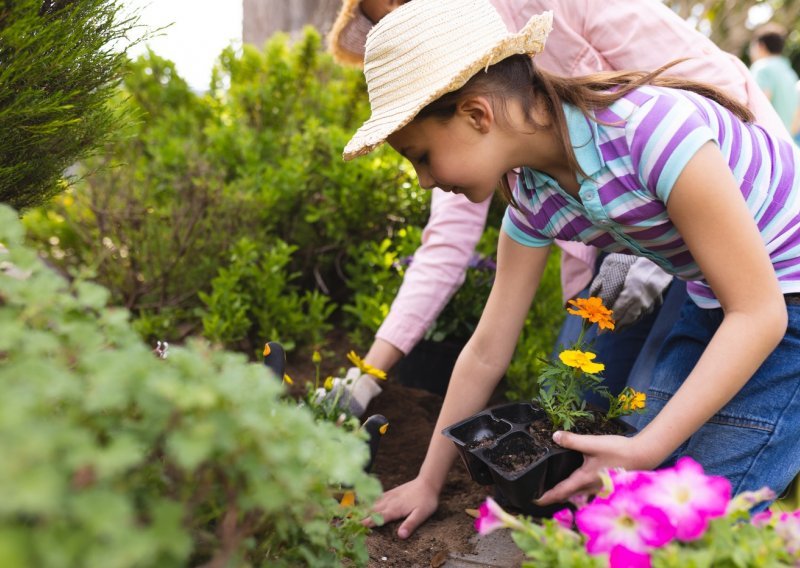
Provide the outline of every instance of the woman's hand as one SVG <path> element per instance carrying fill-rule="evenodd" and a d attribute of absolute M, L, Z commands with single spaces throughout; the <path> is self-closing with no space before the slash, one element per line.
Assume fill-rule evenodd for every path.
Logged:
<path fill-rule="evenodd" d="M 413 480 L 397 487 L 385 493 L 374 505 L 373 512 L 381 515 L 385 524 L 405 517 L 405 521 L 400 526 L 397 531 L 398 538 L 406 539 L 425 521 L 438 509 L 438 492 L 419 476 Z M 370 520 L 366 520 L 365 525 L 374 526 Z"/>
<path fill-rule="evenodd" d="M 545 493 L 536 501 L 536 505 L 544 506 L 565 501 L 576 494 L 587 494 L 596 493 L 601 487 L 599 473 L 604 469 L 621 467 L 630 470 L 647 470 L 655 468 L 663 461 L 662 457 L 651 455 L 643 450 L 637 436 L 629 437 L 610 435 L 580 435 L 568 432 L 556 432 L 553 437 L 554 441 L 562 447 L 578 451 L 584 454 L 584 463 L 569 477 Z"/>

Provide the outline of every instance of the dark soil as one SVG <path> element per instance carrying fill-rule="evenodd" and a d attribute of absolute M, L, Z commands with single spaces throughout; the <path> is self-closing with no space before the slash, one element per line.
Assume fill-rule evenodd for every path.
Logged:
<path fill-rule="evenodd" d="M 464 465 L 457 461 L 450 473 L 440 499 L 439 510 L 408 539 L 402 540 L 395 535 L 400 522 L 394 522 L 373 530 L 367 540 L 371 566 L 406 568 L 440 566 L 450 553 L 468 554 L 475 551 L 470 539 L 475 536 L 474 518 L 467 513 L 467 509 L 477 509 L 492 489 L 473 482 Z M 373 471 L 381 481 L 385 491 L 415 478 L 424 458 L 442 402 L 440 396 L 422 390 L 406 387 L 390 379 L 383 386 L 385 391 L 367 408 L 367 414 L 380 413 L 389 418 L 389 429 L 382 439 Z"/>
<path fill-rule="evenodd" d="M 591 434 L 595 435 L 602 434 L 622 434 L 626 432 L 628 428 L 625 424 L 619 421 L 608 421 L 603 414 L 592 410 L 594 418 L 590 419 L 586 418 L 578 420 L 571 431 L 580 434 Z M 535 445 L 539 448 L 551 449 L 559 447 L 552 440 L 553 429 L 552 424 L 548 419 L 538 419 L 530 423 L 527 432 L 533 438 Z"/>
<path fill-rule="evenodd" d="M 449 474 L 440 498 L 438 511 L 404 541 L 397 537 L 398 521 L 373 529 L 367 538 L 370 568 L 440 568 L 451 554 L 467 555 L 475 552 L 474 538 L 476 534 L 473 514 L 492 491 L 492 487 L 480 485 L 473 481 L 463 463 L 457 461 Z M 388 417 L 389 430 L 383 435 L 372 470 L 381 482 L 384 492 L 415 478 L 423 461 L 443 400 L 438 394 L 400 384 L 393 372 L 386 382 L 381 384 L 383 391 L 367 408 L 365 416 L 378 413 Z M 290 358 L 287 370 L 289 375 L 299 379 L 290 391 L 300 397 L 305 391 L 302 378 L 314 377 L 315 368 L 308 357 Z M 351 348 L 345 339 L 336 342 L 336 352 L 345 353 Z M 327 361 L 323 360 L 321 377 L 336 373 L 338 369 L 328 368 Z M 496 393 L 489 404 L 497 404 L 504 401 L 501 393 Z"/>

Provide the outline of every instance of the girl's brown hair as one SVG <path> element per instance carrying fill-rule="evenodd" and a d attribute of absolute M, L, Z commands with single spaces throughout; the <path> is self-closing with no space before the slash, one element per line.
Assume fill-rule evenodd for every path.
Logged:
<path fill-rule="evenodd" d="M 445 120 L 453 117 L 458 102 L 467 96 L 476 95 L 488 96 L 501 115 L 505 116 L 505 101 L 510 98 L 520 101 L 524 109 L 532 109 L 538 97 L 544 104 L 548 113 L 553 119 L 552 125 L 561 141 L 571 169 L 577 174 L 585 175 L 578 162 L 571 143 L 562 103 L 567 103 L 576 107 L 589 118 L 595 120 L 591 115 L 591 111 L 606 108 L 633 90 L 644 85 L 651 85 L 688 90 L 710 99 L 727 108 L 743 121 L 750 122 L 754 119 L 751 111 L 745 106 L 711 85 L 676 77 L 662 76 L 663 72 L 684 60 L 674 61 L 651 72 L 630 71 L 606 72 L 575 78 L 557 76 L 538 68 L 527 55 L 514 55 L 475 75 L 460 89 L 446 94 L 422 109 L 415 119 L 420 119 L 433 116 Z M 500 183 L 502 196 L 510 203 L 514 204 L 511 190 L 504 176 Z M 536 129 L 544 126 L 533 122 L 528 113 L 528 122 Z"/>

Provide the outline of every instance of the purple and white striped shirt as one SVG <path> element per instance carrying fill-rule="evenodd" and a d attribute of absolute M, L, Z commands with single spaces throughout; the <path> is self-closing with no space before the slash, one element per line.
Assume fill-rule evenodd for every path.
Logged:
<path fill-rule="evenodd" d="M 589 119 L 573 106 L 564 104 L 570 136 L 578 162 L 589 178 L 581 180 L 580 201 L 567 194 L 552 177 L 539 171 L 523 168 L 513 195 L 521 209 L 507 208 L 502 229 L 515 241 L 528 246 L 547 246 L 555 239 L 578 240 L 609 252 L 625 252 L 647 257 L 668 272 L 690 282 L 687 287 L 690 295 L 699 307 L 712 308 L 719 304 L 688 249 L 667 214 L 666 203 L 677 178 L 692 156 L 708 141 L 716 142 L 726 159 L 758 226 L 784 293 L 800 292 L 800 150 L 791 143 L 770 135 L 759 126 L 744 123 L 722 106 L 697 94 L 675 89 L 646 86 L 632 91 L 609 107 L 595 112 L 599 123 Z"/>

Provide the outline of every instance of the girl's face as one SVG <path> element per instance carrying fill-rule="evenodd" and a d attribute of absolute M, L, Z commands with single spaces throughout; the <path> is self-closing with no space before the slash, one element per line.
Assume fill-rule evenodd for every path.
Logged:
<path fill-rule="evenodd" d="M 375 24 L 392 11 L 410 0 L 362 0 L 360 4 L 361 10 L 368 19 L 374 24 Z"/>
<path fill-rule="evenodd" d="M 445 191 L 461 194 L 474 203 L 482 202 L 490 197 L 508 168 L 503 161 L 503 145 L 496 135 L 496 129 L 487 128 L 484 118 L 459 110 L 453 117 L 445 122 L 433 117 L 415 120 L 389 137 L 387 141 L 392 147 L 411 162 L 415 169 L 421 187 L 428 190 L 437 187 Z"/>

